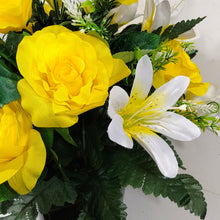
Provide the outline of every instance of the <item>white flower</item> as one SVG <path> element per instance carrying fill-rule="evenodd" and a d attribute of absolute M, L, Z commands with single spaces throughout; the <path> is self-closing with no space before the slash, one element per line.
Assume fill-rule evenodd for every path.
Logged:
<path fill-rule="evenodd" d="M 135 18 L 137 10 L 138 4 L 138 2 L 134 3 L 129 5 L 121 4 L 117 7 L 112 9 L 108 15 L 108 17 L 114 14 L 112 21 L 112 23 L 116 23 L 120 26 L 125 24 L 131 21 Z"/>
<path fill-rule="evenodd" d="M 149 57 L 143 56 L 139 61 L 137 65 L 136 73 L 130 97 L 127 94 L 121 87 L 114 86 L 110 92 L 108 111 L 108 114 L 112 120 L 108 128 L 108 135 L 111 140 L 127 148 L 133 148 L 133 138 L 150 154 L 157 164 L 161 172 L 164 176 L 172 178 L 176 176 L 178 171 L 178 166 L 176 158 L 172 150 L 166 142 L 154 132 L 160 133 L 177 140 L 188 141 L 198 137 L 201 133 L 200 129 L 193 123 L 184 117 L 173 112 L 167 110 L 171 109 L 186 89 L 190 81 L 188 77 L 178 76 L 174 78 L 156 90 L 151 96 L 147 97 L 149 91 L 152 85 L 153 69 Z"/>
<path fill-rule="evenodd" d="M 77 1 L 79 0 L 62 0 L 63 3 L 65 8 L 66 8 L 67 15 L 68 13 L 75 21 L 77 24 L 77 20 L 82 18 L 82 15 L 79 9 L 79 3 L 83 1 L 84 0 Z"/>
<path fill-rule="evenodd" d="M 177 19 L 178 16 L 183 8 L 184 4 L 184 0 L 146 0 L 145 5 L 144 16 L 142 26 L 142 31 L 147 30 L 149 33 L 155 30 L 161 26 L 165 28 L 174 23 L 176 23 Z M 181 40 L 190 39 L 192 39 L 191 40 L 197 36 L 197 32 L 193 29 L 191 29 L 191 30 L 184 33 L 179 37 Z"/>

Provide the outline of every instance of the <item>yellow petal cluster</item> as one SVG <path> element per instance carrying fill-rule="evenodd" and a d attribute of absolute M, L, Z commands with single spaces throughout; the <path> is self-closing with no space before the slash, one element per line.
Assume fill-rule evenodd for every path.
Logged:
<path fill-rule="evenodd" d="M 6 34 L 10 31 L 21 31 L 24 27 L 25 29 L 26 25 L 32 14 L 32 0 L 0 0 L 1 9 L 0 10 L 0 33 L 2 33 Z"/>
<path fill-rule="evenodd" d="M 26 114 L 18 101 L 14 101 L 4 106 L 0 111 L 0 176 L 0 184 L 8 180 L 9 185 L 19 194 L 25 194 L 30 192 L 34 187 L 44 167 L 46 158 L 46 152 L 45 147 L 40 135 L 36 130 L 32 129 L 32 125 L 30 119 Z"/>
<path fill-rule="evenodd" d="M 200 75 L 200 71 L 196 64 L 191 61 L 189 56 L 188 55 L 183 49 L 178 41 L 174 40 L 167 42 L 168 47 L 172 49 L 174 53 L 178 53 L 176 57 L 177 61 L 176 63 L 172 63 L 172 62 L 164 66 L 166 70 L 160 70 L 155 73 L 153 79 L 153 85 L 155 88 L 159 88 L 159 87 L 167 82 L 171 79 L 175 77 L 180 75 L 189 77 L 190 79 L 190 83 L 188 89 L 187 87 L 187 91 L 195 95 L 200 96 L 204 95 L 207 91 L 210 84 L 206 82 L 202 82 L 202 76 Z"/>
<path fill-rule="evenodd" d="M 79 32 L 74 32 L 62 26 L 55 25 L 47 27 L 40 31 L 36 32 L 31 36 L 26 36 L 18 46 L 17 57 L 18 68 L 25 79 L 20 80 L 18 84 L 18 89 L 21 96 L 22 104 L 23 108 L 29 113 L 35 126 L 44 127 L 70 127 L 78 121 L 78 115 L 96 107 L 103 105 L 108 95 L 108 88 L 112 85 L 130 74 L 130 71 L 122 60 L 113 58 L 109 49 L 103 42 L 95 37 Z"/>

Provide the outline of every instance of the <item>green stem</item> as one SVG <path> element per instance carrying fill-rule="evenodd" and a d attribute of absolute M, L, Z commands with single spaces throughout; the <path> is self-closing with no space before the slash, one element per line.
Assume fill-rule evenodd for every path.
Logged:
<path fill-rule="evenodd" d="M 62 170 L 62 165 L 59 163 L 57 155 L 55 152 L 55 151 L 52 150 L 52 148 L 49 148 L 49 150 L 53 158 L 53 159 L 55 162 L 60 172 L 63 177 L 64 181 L 69 181 L 69 179 L 66 175 L 63 169 Z"/>
<path fill-rule="evenodd" d="M 60 14 L 59 7 L 58 0 L 54 0 L 54 4 L 56 15 L 57 13 L 57 18 L 60 19 Z"/>
<path fill-rule="evenodd" d="M 61 10 L 61 14 L 60 19 L 63 20 L 65 9 L 64 4 L 62 2 Z"/>

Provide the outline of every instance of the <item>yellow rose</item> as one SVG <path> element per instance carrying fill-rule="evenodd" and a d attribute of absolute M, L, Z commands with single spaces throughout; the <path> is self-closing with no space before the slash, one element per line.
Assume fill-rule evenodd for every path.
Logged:
<path fill-rule="evenodd" d="M 26 114 L 17 100 L 6 105 L 0 109 L 0 176 L 0 184 L 8 180 L 9 185 L 19 194 L 24 194 L 28 193 L 32 190 L 36 183 L 44 167 L 46 158 L 46 152 L 45 147 L 40 135 L 36 130 L 32 129 L 32 125 L 30 119 Z"/>
<path fill-rule="evenodd" d="M 10 31 L 20 31 L 24 28 L 25 28 L 28 21 L 31 17 L 32 13 L 32 0 L 5 0 L 0 0 L 1 9 L 0 10 L 0 33 L 2 33 L 6 34 Z"/>
<path fill-rule="evenodd" d="M 168 81 L 172 78 L 173 78 L 180 75 L 186 76 L 190 78 L 190 83 L 188 89 L 187 87 L 187 91 L 195 95 L 200 96 L 204 95 L 207 91 L 209 86 L 209 83 L 205 82 L 204 84 L 202 81 L 202 76 L 200 75 L 200 71 L 196 65 L 196 64 L 191 61 L 189 56 L 188 55 L 183 49 L 178 41 L 174 40 L 168 42 L 168 44 L 175 54 L 177 51 L 178 55 L 174 58 L 178 59 L 176 63 L 170 63 L 164 66 L 166 70 L 160 70 L 155 73 L 153 79 L 153 85 L 156 89 Z"/>
<path fill-rule="evenodd" d="M 18 82 L 18 89 L 21 96 L 22 104 L 23 108 L 31 115 L 34 125 L 40 127 L 70 127 L 78 121 L 78 115 L 96 107 L 103 105 L 108 95 L 108 88 L 112 85 L 130 74 L 130 71 L 123 61 L 119 59 L 113 59 L 109 49 L 102 41 L 96 38 L 80 32 L 73 32 L 62 26 L 55 25 L 44 28 L 40 31 L 36 32 L 31 36 L 26 36 L 18 46 L 17 55 L 17 62 L 20 72 L 24 78 Z"/>

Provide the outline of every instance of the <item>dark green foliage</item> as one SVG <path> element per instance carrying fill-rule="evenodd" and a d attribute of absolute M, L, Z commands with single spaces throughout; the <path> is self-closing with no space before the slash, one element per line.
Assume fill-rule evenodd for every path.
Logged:
<path fill-rule="evenodd" d="M 179 35 L 184 33 L 192 29 L 192 28 L 206 18 L 204 17 L 200 18 L 199 16 L 197 19 L 195 19 L 184 21 L 184 20 L 173 25 L 170 25 L 163 33 L 161 37 L 161 41 L 163 41 L 167 39 L 174 39 L 178 37 Z"/>
<path fill-rule="evenodd" d="M 4 214 L 9 213 L 11 213 L 11 215 L 4 217 L 3 217 L 0 219 L 7 220 L 26 220 L 30 219 L 32 220 L 36 219 L 36 218 L 38 214 L 37 210 L 36 205 L 33 200 L 33 196 L 31 195 L 26 195 L 24 196 L 20 196 L 15 199 L 17 200 L 11 200 L 2 202 L 0 205 L 0 213 Z"/>
<path fill-rule="evenodd" d="M 75 190 L 75 186 L 74 183 L 70 182 L 64 182 L 55 177 L 54 177 L 47 181 L 43 181 L 35 188 L 33 192 L 35 197 L 35 201 L 38 205 L 39 211 L 44 214 L 48 213 L 51 208 L 52 205 L 59 206 L 64 206 L 65 202 L 74 204 L 77 195 Z"/>
<path fill-rule="evenodd" d="M 19 76 L 11 72 L 0 60 L 0 98 L 0 107 L 3 107 L 3 105 L 7 104 L 12 101 L 16 100 L 20 98 L 20 94 L 18 92 L 17 87 L 17 83 L 20 78 Z"/>
<path fill-rule="evenodd" d="M 15 59 L 17 51 L 17 48 L 22 39 L 23 39 L 24 35 L 21 33 L 12 32 L 10 31 L 7 36 L 6 42 L 5 44 L 5 48 L 7 51 L 7 52 L 10 56 L 11 57 Z"/>
<path fill-rule="evenodd" d="M 138 47 L 141 49 L 156 49 L 159 45 L 160 40 L 160 36 L 159 35 L 151 34 L 144 32 L 138 32 L 132 31 L 134 32 L 126 32 L 116 37 L 111 41 L 110 45 L 112 53 L 113 54 L 118 52 L 127 51 L 133 51 Z"/>
<path fill-rule="evenodd" d="M 71 23 L 71 19 L 64 13 L 64 8 L 63 8 L 60 10 L 57 6 L 57 4 L 55 4 L 55 10 L 51 10 L 49 14 L 49 16 L 44 10 L 44 6 L 43 8 L 44 3 L 43 1 L 33 0 L 32 7 L 32 16 L 29 22 L 31 22 L 33 31 L 35 32 L 42 29 L 43 28 L 51 25 L 55 25 L 64 24 L 69 27 Z M 76 30 L 78 30 L 78 28 L 71 26 L 71 29 Z"/>
<path fill-rule="evenodd" d="M 142 189 L 145 194 L 154 194 L 156 197 L 160 195 L 164 197 L 168 197 L 171 201 L 175 202 L 178 206 L 179 207 L 183 207 L 187 210 L 188 210 L 203 219 L 205 218 L 207 205 L 204 198 L 202 191 L 201 193 L 202 188 L 198 181 L 196 180 L 191 176 L 186 174 L 178 175 L 177 176 L 177 177 L 173 179 L 169 179 L 159 175 L 157 175 L 148 174 L 145 178 L 144 184 Z"/>
<path fill-rule="evenodd" d="M 29 194 L 17 197 L 15 201 L 6 201 L 1 203 L 0 209 L 0 213 L 11 213 L 11 215 L 2 219 L 11 220 L 24 220 L 28 219 L 35 220 L 38 213 L 37 214 L 37 209 L 42 213 L 48 213 L 52 206 L 64 206 L 64 203 L 74 203 L 77 195 L 75 189 L 75 185 L 71 182 L 64 182 L 53 176 L 49 181 L 43 181 L 37 185 L 33 191 Z"/>
<path fill-rule="evenodd" d="M 156 196 L 162 195 L 163 197 L 167 197 L 172 201 L 176 203 L 179 207 L 183 207 L 196 215 L 200 216 L 201 219 L 204 219 L 206 212 L 206 203 L 202 192 L 202 188 L 198 181 L 189 175 L 178 175 L 175 179 L 170 179 L 163 176 L 159 171 L 155 163 L 147 153 L 142 149 L 138 145 L 134 149 L 130 150 L 122 149 L 118 149 L 117 153 L 114 156 L 114 166 L 113 172 L 117 174 L 120 180 L 121 185 L 125 187 L 126 186 L 130 185 L 136 188 L 141 188 L 145 194 L 152 194 L 152 193 Z M 182 162 L 179 158 L 175 152 L 179 163 L 182 167 Z M 168 144 L 173 148 L 171 142 L 165 139 Z"/>
<path fill-rule="evenodd" d="M 168 198 L 180 207 L 183 207 L 203 219 L 206 212 L 206 206 L 200 184 L 192 177 L 188 175 L 179 175 L 173 179 L 165 178 L 159 171 L 155 163 L 145 150 L 137 144 L 130 151 L 111 142 L 108 138 L 106 132 L 109 121 L 105 113 L 105 107 L 90 111 L 80 116 L 79 122 L 74 126 L 70 128 L 70 135 L 74 137 L 78 146 L 74 147 L 63 139 L 58 133 L 54 132 L 54 140 L 52 145 L 48 152 L 47 169 L 46 176 L 44 173 L 44 179 L 40 178 L 39 183 L 31 193 L 21 197 L 17 197 L 22 200 L 13 201 L 13 206 L 10 200 L 1 203 L 1 214 L 11 210 L 14 219 L 25 219 L 24 216 L 28 215 L 32 220 L 36 214 L 36 202 L 41 213 L 48 213 L 47 217 L 52 219 L 61 212 L 65 219 L 92 220 L 125 220 L 127 215 L 125 211 L 126 207 L 121 201 L 122 195 L 122 188 L 130 185 L 136 188 L 141 188 L 145 194 L 153 194 L 157 196 L 161 195 Z M 162 136 L 165 141 L 173 148 L 172 144 L 166 137 Z M 182 166 L 182 162 L 175 151 L 179 166 Z M 55 174 L 66 181 L 62 181 L 54 176 L 54 172 Z M 51 159 L 55 154 L 55 160 Z M 55 153 L 52 155 L 50 149 Z"/>
<path fill-rule="evenodd" d="M 117 178 L 112 177 L 109 173 L 103 173 L 93 173 L 94 177 L 90 176 L 89 181 L 87 179 L 87 186 L 86 186 L 81 190 L 83 191 L 88 190 L 82 197 L 84 201 L 84 206 L 79 219 L 91 219 L 89 218 L 108 220 L 121 220 L 121 215 L 124 216 L 124 211 L 122 214 L 121 206 L 121 202 L 120 200 L 122 196 L 121 189 L 121 187 L 117 179 Z"/>
<path fill-rule="evenodd" d="M 17 193 L 11 189 L 7 182 L 0 185 L 0 202 L 4 202 L 3 201 L 12 199 L 16 197 L 17 195 Z"/>
<path fill-rule="evenodd" d="M 190 59 L 193 59 L 196 55 L 198 52 L 198 50 L 190 50 L 192 51 L 187 51 L 187 53 L 190 57 Z"/>

